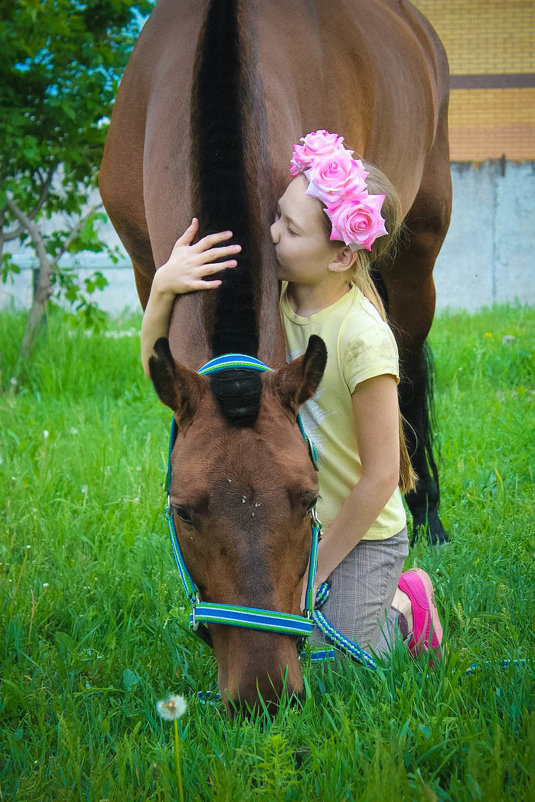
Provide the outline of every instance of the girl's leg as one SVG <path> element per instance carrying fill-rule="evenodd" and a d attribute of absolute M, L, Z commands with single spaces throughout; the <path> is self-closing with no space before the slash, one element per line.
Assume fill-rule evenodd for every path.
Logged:
<path fill-rule="evenodd" d="M 407 624 L 407 629 L 411 636 L 408 640 L 408 646 L 412 654 L 417 654 L 423 650 L 427 652 L 430 648 L 437 651 L 439 656 L 442 639 L 442 628 L 434 600 L 434 594 L 431 580 L 427 573 L 421 569 L 416 568 L 402 573 L 392 604 L 404 618 Z"/>
<path fill-rule="evenodd" d="M 407 532 L 405 527 L 400 533 L 384 541 L 361 541 L 333 572 L 328 581 L 331 587 L 329 597 L 322 608 L 322 612 L 330 623 L 344 635 L 356 641 L 363 649 L 387 652 L 395 634 L 395 622 L 397 613 L 390 614 L 391 603 L 400 578 L 404 562 L 409 550 Z M 311 639 L 316 643 L 323 641 L 321 634 L 315 628 Z"/>

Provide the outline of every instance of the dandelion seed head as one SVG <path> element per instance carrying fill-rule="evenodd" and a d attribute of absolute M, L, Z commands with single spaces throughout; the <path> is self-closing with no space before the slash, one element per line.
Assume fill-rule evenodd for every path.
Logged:
<path fill-rule="evenodd" d="M 187 703 L 185 698 L 179 695 L 170 695 L 167 699 L 158 701 L 156 707 L 158 715 L 165 720 L 171 721 L 179 718 L 187 711 Z"/>
<path fill-rule="evenodd" d="M 27 550 L 31 549 L 31 545 L 29 544 L 27 544 L 26 547 Z"/>
<path fill-rule="evenodd" d="M 88 490 L 88 486 L 87 485 L 83 485 L 80 489 L 80 491 L 83 495 L 87 494 Z"/>
<path fill-rule="evenodd" d="M 43 430 L 42 434 L 44 439 L 48 439 L 49 435 L 49 431 L 47 430 Z"/>

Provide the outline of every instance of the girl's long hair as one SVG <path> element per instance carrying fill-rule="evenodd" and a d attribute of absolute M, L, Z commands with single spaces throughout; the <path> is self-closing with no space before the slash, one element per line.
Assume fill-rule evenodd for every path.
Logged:
<path fill-rule="evenodd" d="M 375 166 L 362 161 L 364 167 L 368 172 L 367 184 L 370 194 L 385 194 L 382 210 L 388 235 L 377 238 L 372 246 L 372 251 L 360 250 L 356 252 L 356 260 L 350 271 L 350 280 L 375 307 L 383 319 L 388 323 L 386 309 L 371 277 L 370 271 L 372 263 L 377 263 L 387 256 L 393 257 L 402 227 L 402 208 L 397 192 L 387 177 Z M 410 425 L 399 412 L 400 477 L 399 486 L 404 494 L 416 489 L 417 476 L 412 466 L 404 433 L 404 427 Z M 327 215 L 323 214 L 325 229 L 329 237 L 331 232 L 331 223 Z M 345 243 L 341 241 L 337 245 L 344 247 Z"/>

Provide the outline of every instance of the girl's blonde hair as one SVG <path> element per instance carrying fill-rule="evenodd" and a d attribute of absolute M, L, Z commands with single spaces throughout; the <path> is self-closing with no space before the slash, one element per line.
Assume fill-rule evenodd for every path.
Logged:
<path fill-rule="evenodd" d="M 384 194 L 385 198 L 381 212 L 384 218 L 388 235 L 379 237 L 374 241 L 371 252 L 363 249 L 356 252 L 356 259 L 349 272 L 351 281 L 375 307 L 383 319 L 388 322 L 386 311 L 382 300 L 371 277 L 371 265 L 388 256 L 392 259 L 401 230 L 403 218 L 401 204 L 397 192 L 387 177 L 374 165 L 361 161 L 368 174 L 366 181 L 370 194 Z M 399 485 L 402 492 L 406 493 L 415 489 L 417 478 L 410 459 L 404 433 L 404 426 L 410 426 L 399 412 L 400 465 L 400 478 Z M 325 230 L 330 238 L 332 225 L 327 215 L 323 214 Z M 345 243 L 341 241 L 334 244 L 345 248 Z"/>

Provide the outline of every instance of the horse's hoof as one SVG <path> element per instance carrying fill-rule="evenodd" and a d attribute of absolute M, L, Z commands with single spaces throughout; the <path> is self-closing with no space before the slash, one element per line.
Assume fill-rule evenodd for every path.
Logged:
<path fill-rule="evenodd" d="M 449 536 L 444 527 L 436 511 L 430 511 L 426 514 L 421 514 L 415 513 L 413 516 L 413 531 L 411 539 L 411 546 L 420 538 L 424 538 L 428 541 L 430 545 L 443 545 L 449 542 Z"/>

